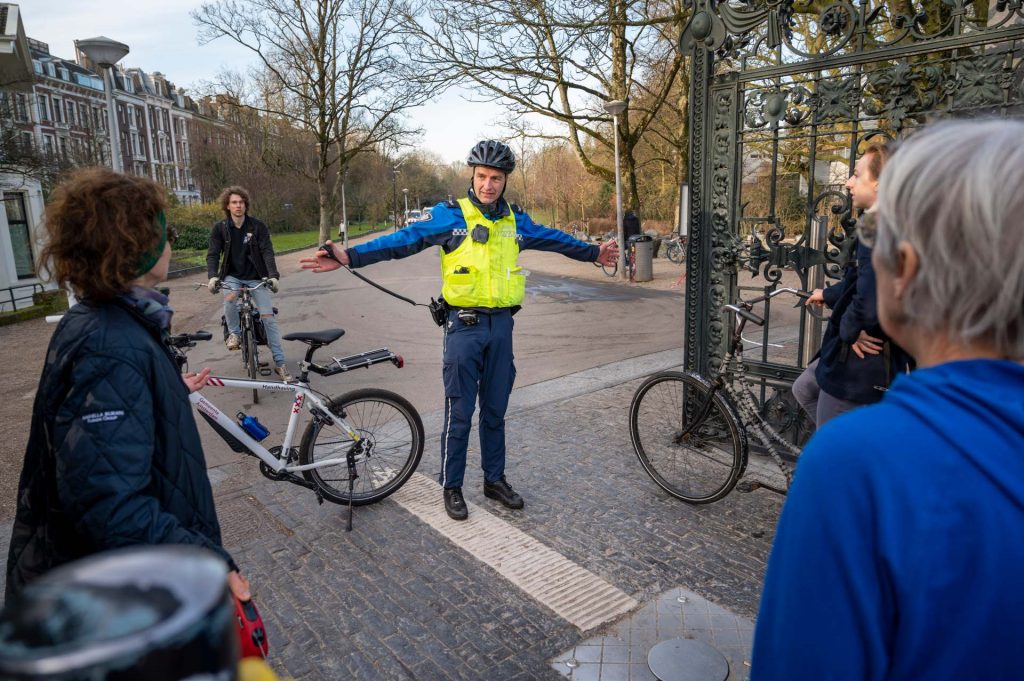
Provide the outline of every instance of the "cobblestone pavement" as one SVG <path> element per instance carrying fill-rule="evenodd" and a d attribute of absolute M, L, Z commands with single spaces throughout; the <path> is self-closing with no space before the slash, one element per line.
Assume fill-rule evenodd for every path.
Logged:
<path fill-rule="evenodd" d="M 355 509 L 354 532 L 345 532 L 346 509 L 329 503 L 319 506 L 309 491 L 260 478 L 253 462 L 244 461 L 212 470 L 226 544 L 251 578 L 269 630 L 273 667 L 293 679 L 564 679 L 557 664 L 566 652 L 598 635 L 617 635 L 626 619 L 583 633 L 537 603 L 391 500 Z M 521 406 L 508 416 L 509 478 L 528 500 L 525 512 L 510 511 L 483 497 L 476 449 L 471 449 L 465 490 L 467 499 L 648 605 L 667 591 L 681 586 L 744 618 L 753 618 L 781 497 L 768 492 L 734 493 L 718 504 L 691 507 L 663 494 L 644 474 L 629 445 L 626 408 L 639 378 L 616 386 L 549 403 Z M 439 468 L 437 433 L 429 434 L 420 472 L 434 478 Z"/>

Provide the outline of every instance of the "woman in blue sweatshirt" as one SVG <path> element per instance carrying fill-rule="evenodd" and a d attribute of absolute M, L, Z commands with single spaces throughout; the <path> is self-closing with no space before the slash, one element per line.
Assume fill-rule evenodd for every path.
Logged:
<path fill-rule="evenodd" d="M 873 262 L 877 278 L 878 314 L 885 332 L 917 360 L 918 371 L 898 378 L 879 404 L 842 415 L 822 428 L 805 450 L 779 524 L 769 564 L 755 636 L 752 679 L 1019 679 L 1018 646 L 1024 635 L 1024 327 L 1024 249 L 1021 244 L 1024 205 L 1024 121 L 996 120 L 942 124 L 913 135 L 888 163 L 879 190 L 874 235 Z"/>

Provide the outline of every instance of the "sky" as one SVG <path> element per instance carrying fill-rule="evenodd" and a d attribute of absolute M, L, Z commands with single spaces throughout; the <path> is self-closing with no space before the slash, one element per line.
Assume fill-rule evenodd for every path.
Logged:
<path fill-rule="evenodd" d="M 130 53 L 120 62 L 126 66 L 161 72 L 172 82 L 190 92 L 197 92 L 204 81 L 210 81 L 224 68 L 242 72 L 253 61 L 250 52 L 232 42 L 222 39 L 200 47 L 190 12 L 202 5 L 202 0 L 136 0 L 130 3 L 116 4 L 108 0 L 15 0 L 21 8 L 22 20 L 27 36 L 48 44 L 52 55 L 74 60 L 74 40 L 103 36 L 129 45 Z M 418 147 L 438 154 L 444 162 L 464 160 L 470 148 L 480 139 L 501 137 L 503 130 L 497 123 L 501 112 L 497 104 L 468 102 L 466 91 L 454 90 L 444 94 L 435 101 L 411 112 L 410 120 L 425 131 Z"/>

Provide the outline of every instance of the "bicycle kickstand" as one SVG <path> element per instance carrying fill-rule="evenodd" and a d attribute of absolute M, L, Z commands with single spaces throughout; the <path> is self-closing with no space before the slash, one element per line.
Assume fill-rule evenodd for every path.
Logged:
<path fill-rule="evenodd" d="M 351 532 L 353 528 L 353 514 L 354 482 L 357 477 L 355 462 L 355 456 L 353 451 L 354 447 L 349 449 L 347 456 L 348 480 L 349 502 L 348 515 L 346 531 Z"/>

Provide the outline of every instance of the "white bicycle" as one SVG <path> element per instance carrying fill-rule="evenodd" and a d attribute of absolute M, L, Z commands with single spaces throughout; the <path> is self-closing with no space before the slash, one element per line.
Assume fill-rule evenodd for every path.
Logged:
<path fill-rule="evenodd" d="M 348 529 L 352 529 L 352 507 L 370 504 L 385 498 L 400 488 L 417 468 L 423 452 L 424 432 L 419 414 L 406 399 L 389 391 L 371 388 L 354 390 L 337 397 L 331 397 L 310 388 L 309 372 L 329 376 L 388 361 L 400 369 L 404 365 L 401 356 L 383 348 L 341 358 L 332 357 L 330 364 L 320 365 L 313 361 L 314 352 L 345 335 L 340 328 L 316 332 L 293 333 L 283 336 L 284 340 L 304 342 L 309 346 L 296 381 L 287 383 L 249 379 L 210 376 L 207 389 L 219 387 L 268 392 L 290 392 L 294 394 L 288 425 L 281 444 L 268 449 L 259 442 L 267 435 L 261 424 L 239 412 L 239 421 L 221 411 L 200 391 L 190 393 L 190 400 L 199 413 L 234 451 L 257 457 L 261 474 L 272 480 L 290 482 L 314 491 L 320 504 L 324 499 L 349 506 Z M 186 350 L 200 340 L 209 340 L 213 335 L 202 332 L 172 336 L 166 342 L 182 366 L 186 365 Z M 297 447 L 292 445 L 303 408 L 308 406 L 311 418 Z"/>

